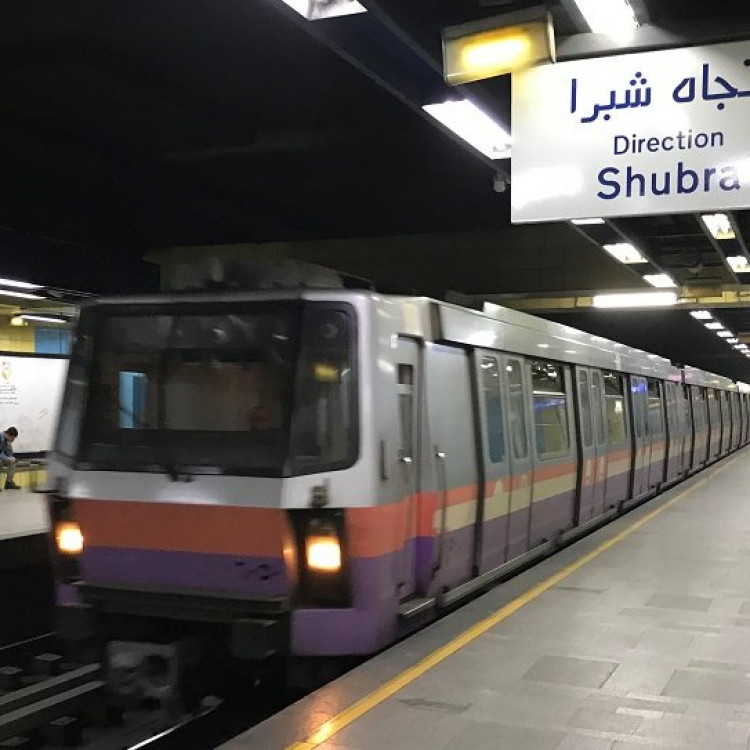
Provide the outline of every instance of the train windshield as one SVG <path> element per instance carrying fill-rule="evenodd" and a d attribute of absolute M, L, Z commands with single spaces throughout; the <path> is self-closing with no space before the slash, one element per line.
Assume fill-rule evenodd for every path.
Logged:
<path fill-rule="evenodd" d="M 204 473 L 280 476 L 340 468 L 353 462 L 357 450 L 353 312 L 345 305 L 290 301 L 226 306 L 213 304 L 140 307 L 97 307 L 84 313 L 94 319 L 81 321 L 82 351 L 74 352 L 63 420 L 75 418 L 75 372 L 84 357 L 85 396 L 78 395 L 82 417 L 74 456 L 86 468 L 165 472 L 176 477 L 183 474 Z M 57 451 L 65 456 L 66 426 L 62 424 Z"/>

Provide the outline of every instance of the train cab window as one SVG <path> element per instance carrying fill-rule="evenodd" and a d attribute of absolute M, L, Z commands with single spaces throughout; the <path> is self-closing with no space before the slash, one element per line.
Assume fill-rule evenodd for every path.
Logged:
<path fill-rule="evenodd" d="M 291 424 L 290 461 L 295 474 L 327 467 L 341 467 L 353 461 L 357 435 L 353 430 L 356 412 L 354 367 L 351 324 L 346 311 L 311 307 L 306 308 L 303 318 L 302 335 L 296 376 L 294 407 Z"/>
<path fill-rule="evenodd" d="M 609 445 L 619 445 L 625 442 L 627 438 L 627 432 L 625 414 L 625 401 L 623 377 L 617 373 L 609 372 L 603 372 L 607 431 L 607 441 Z"/>
<path fill-rule="evenodd" d="M 659 381 L 652 379 L 648 379 L 648 418 L 647 422 L 648 428 L 648 434 L 652 436 L 658 436 L 664 434 L 664 423 L 663 402 L 661 397 Z"/>
<path fill-rule="evenodd" d="M 589 378 L 587 370 L 579 370 L 577 374 L 578 386 L 578 392 L 580 411 L 580 417 L 582 441 L 585 447 L 591 447 L 593 442 L 593 435 L 591 401 L 589 385 Z"/>
<path fill-rule="evenodd" d="M 526 401 L 524 395 L 522 371 L 520 361 L 513 359 L 508 359 L 506 367 L 509 397 L 509 431 L 515 459 L 520 460 L 528 458 L 529 452 L 526 413 Z"/>
<path fill-rule="evenodd" d="M 486 423 L 488 454 L 491 463 L 502 463 L 505 458 L 505 447 L 500 377 L 500 369 L 496 357 L 484 356 L 480 363 L 484 396 L 484 403 Z"/>
<path fill-rule="evenodd" d="M 563 367 L 549 362 L 534 361 L 530 363 L 531 369 L 534 418 L 537 453 L 542 459 L 559 457 L 569 452 L 569 441 L 567 400 L 564 371 Z"/>

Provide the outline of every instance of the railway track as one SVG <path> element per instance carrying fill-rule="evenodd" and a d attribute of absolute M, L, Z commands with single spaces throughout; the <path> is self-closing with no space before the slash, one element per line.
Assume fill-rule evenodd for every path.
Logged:
<path fill-rule="evenodd" d="M 85 747 L 90 750 L 203 750 L 221 744 L 285 707 L 301 695 L 279 690 L 278 684 L 258 681 L 250 687 L 233 692 L 224 700 L 211 696 L 204 699 L 193 713 L 176 717 L 157 704 L 121 704 L 109 694 L 103 668 L 100 664 L 65 661 L 54 635 L 48 634 L 0 649 L 0 750 L 38 750 Z"/>
<path fill-rule="evenodd" d="M 100 750 L 121 750 L 132 747 L 158 748 L 176 733 L 185 732 L 187 727 L 196 728 L 223 705 L 219 700 L 206 700 L 195 714 L 178 718 L 170 717 L 157 705 L 120 706 L 109 697 L 104 673 L 101 664 L 69 662 L 60 655 L 54 635 L 44 635 L 0 649 L 0 748 L 39 750 L 43 748 L 73 748 L 83 746 Z"/>

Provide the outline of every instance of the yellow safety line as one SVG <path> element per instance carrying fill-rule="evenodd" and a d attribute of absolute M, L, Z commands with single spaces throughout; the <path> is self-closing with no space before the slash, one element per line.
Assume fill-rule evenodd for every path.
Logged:
<path fill-rule="evenodd" d="M 378 705 L 405 687 L 451 655 L 470 643 L 541 595 L 620 542 L 686 497 L 726 468 L 739 456 L 735 456 L 723 466 L 713 470 L 706 476 L 599 546 L 532 588 L 491 615 L 477 623 L 446 644 L 431 653 L 413 666 L 405 670 L 323 724 L 305 740 L 293 743 L 285 750 L 314 750 Z"/>

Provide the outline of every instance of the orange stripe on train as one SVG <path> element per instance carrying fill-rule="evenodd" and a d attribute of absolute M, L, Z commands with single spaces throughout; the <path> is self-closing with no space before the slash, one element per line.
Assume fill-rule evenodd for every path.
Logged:
<path fill-rule="evenodd" d="M 284 543 L 292 538 L 285 511 L 275 509 L 204 505 L 84 500 L 76 500 L 74 504 L 75 516 L 81 526 L 87 546 L 141 549 L 150 549 L 264 557 L 281 557 Z"/>

